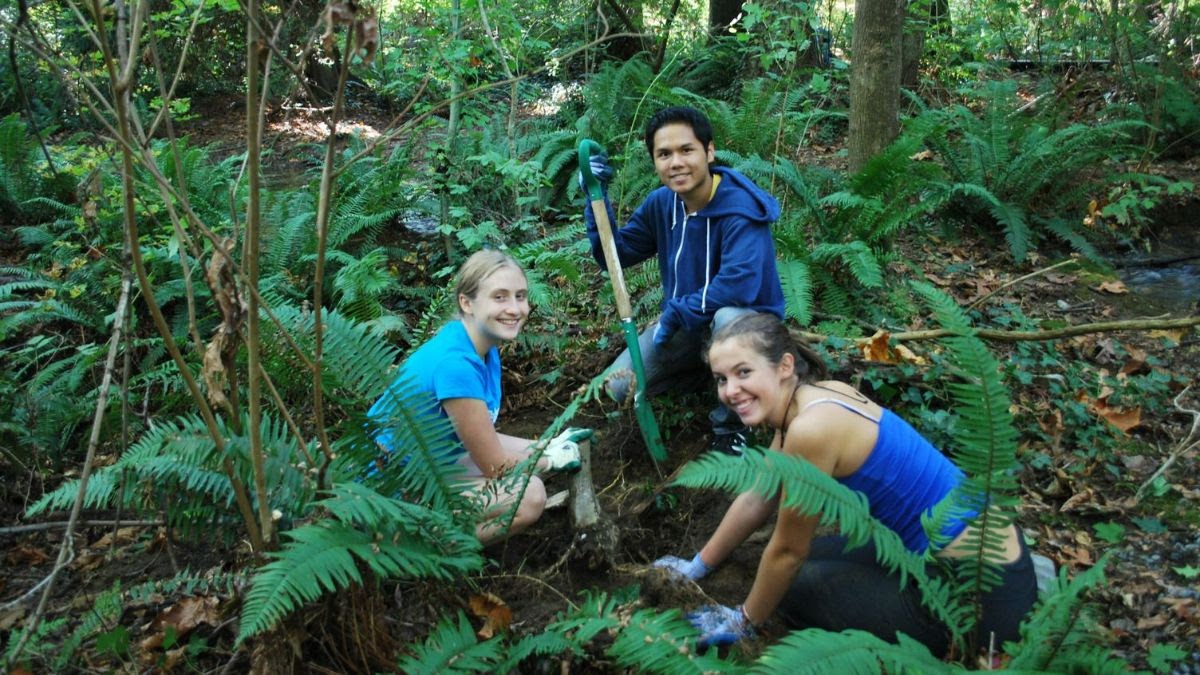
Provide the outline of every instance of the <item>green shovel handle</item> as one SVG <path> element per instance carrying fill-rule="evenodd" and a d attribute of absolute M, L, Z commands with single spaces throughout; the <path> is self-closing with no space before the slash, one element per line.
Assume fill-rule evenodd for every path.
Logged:
<path fill-rule="evenodd" d="M 603 200 L 604 196 L 603 189 L 599 181 L 592 172 L 590 166 L 590 159 L 592 155 L 604 154 L 605 150 L 599 143 L 585 138 L 580 141 L 578 149 L 578 162 L 586 193 L 589 201 Z"/>

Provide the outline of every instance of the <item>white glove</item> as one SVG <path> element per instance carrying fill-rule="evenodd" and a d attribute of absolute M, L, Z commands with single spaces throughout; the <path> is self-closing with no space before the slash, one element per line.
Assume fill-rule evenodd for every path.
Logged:
<path fill-rule="evenodd" d="M 550 471 L 576 471 L 581 467 L 578 442 L 592 437 L 594 433 L 592 429 L 571 427 L 565 430 L 549 441 L 543 455 Z"/>
<path fill-rule="evenodd" d="M 701 560 L 700 553 L 697 553 L 691 561 L 674 556 L 665 556 L 651 563 L 653 567 L 664 569 L 672 573 L 697 582 L 713 570 Z"/>

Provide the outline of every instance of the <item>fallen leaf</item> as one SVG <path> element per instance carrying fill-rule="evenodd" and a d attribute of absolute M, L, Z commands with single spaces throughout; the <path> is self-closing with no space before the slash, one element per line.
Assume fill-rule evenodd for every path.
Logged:
<path fill-rule="evenodd" d="M 201 624 L 216 626 L 220 624 L 221 617 L 218 598 L 214 596 L 190 596 L 182 599 L 162 612 L 151 621 L 148 627 L 153 633 L 139 642 L 142 650 L 153 650 L 162 646 L 168 632 L 173 633 L 175 640 L 179 641 Z"/>
<path fill-rule="evenodd" d="M 1147 335 L 1152 338 L 1162 338 L 1168 340 L 1177 346 L 1182 342 L 1185 331 L 1184 329 L 1170 330 L 1156 330 L 1148 331 Z"/>
<path fill-rule="evenodd" d="M 507 630 L 512 621 L 512 611 L 502 599 L 490 592 L 470 596 L 469 605 L 472 612 L 477 616 L 484 619 L 484 624 L 476 634 L 482 639 L 489 639 L 498 632 L 502 632 Z"/>
<path fill-rule="evenodd" d="M 11 549 L 5 557 L 6 562 L 13 566 L 34 566 L 42 564 L 50 560 L 50 555 L 42 549 L 24 544 L 19 544 L 15 548 Z"/>
<path fill-rule="evenodd" d="M 1140 618 L 1137 622 L 1137 628 L 1140 630 L 1159 628 L 1166 625 L 1169 621 L 1169 617 L 1164 614 L 1160 614 L 1152 616 Z"/>
<path fill-rule="evenodd" d="M 890 337 L 890 333 L 883 331 L 877 331 L 862 347 L 862 352 L 865 359 L 869 361 L 873 361 L 889 363 L 890 351 L 888 343 Z"/>
<path fill-rule="evenodd" d="M 1174 598 L 1168 597 L 1163 599 L 1163 602 L 1169 606 L 1178 618 L 1193 623 L 1200 622 L 1200 615 L 1197 611 L 1197 604 L 1195 598 Z"/>
<path fill-rule="evenodd" d="M 1104 292 L 1112 294 L 1126 294 L 1130 292 L 1122 281 L 1118 280 L 1106 281 L 1097 286 L 1091 288 L 1099 292 Z"/>
<path fill-rule="evenodd" d="M 884 363 L 908 363 L 921 364 L 925 363 L 925 359 L 917 355 L 910 349 L 902 345 L 889 345 L 890 333 L 883 331 L 879 331 L 862 344 L 861 348 L 864 358 L 869 361 Z"/>
<path fill-rule="evenodd" d="M 99 568 L 104 561 L 103 554 L 88 551 L 79 555 L 72 564 L 73 568 L 81 572 L 87 572 Z"/>
<path fill-rule="evenodd" d="M 8 631 L 12 629 L 18 621 L 25 617 L 27 610 L 22 604 L 19 604 L 0 611 L 0 631 Z"/>
<path fill-rule="evenodd" d="M 115 533 L 109 531 L 97 541 L 90 546 L 94 549 L 104 549 L 113 546 L 118 546 L 130 543 L 136 539 L 139 527 L 127 527 L 118 529 Z"/>
<path fill-rule="evenodd" d="M 1081 547 L 1077 548 L 1075 547 L 1065 546 L 1060 549 L 1065 562 L 1070 563 L 1083 567 L 1090 567 L 1094 564 L 1094 560 L 1089 549 Z"/>
<path fill-rule="evenodd" d="M 1109 423 L 1124 433 L 1128 435 L 1131 430 L 1141 425 L 1141 407 L 1129 409 L 1109 406 L 1105 403 L 1098 401 L 1090 407 L 1094 412 Z"/>

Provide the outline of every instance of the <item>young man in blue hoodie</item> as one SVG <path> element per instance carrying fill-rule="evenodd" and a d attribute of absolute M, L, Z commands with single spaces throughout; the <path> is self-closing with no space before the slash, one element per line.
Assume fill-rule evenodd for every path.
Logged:
<path fill-rule="evenodd" d="M 746 312 L 769 312 L 783 318 L 785 303 L 775 263 L 775 252 L 770 225 L 780 214 L 779 202 L 744 175 L 730 168 L 713 165 L 715 149 L 711 124 L 701 111 L 683 106 L 661 109 L 646 123 L 645 142 L 663 186 L 653 191 L 614 235 L 621 266 L 626 269 L 656 255 L 662 277 L 663 295 L 660 318 L 641 334 L 639 340 L 646 377 L 645 390 L 651 397 L 673 388 L 683 390 L 711 387 L 711 374 L 703 362 L 702 351 L 712 331 Z M 713 449 L 737 454 L 746 440 L 744 426 L 733 412 L 721 404 L 709 414 L 714 430 Z M 605 388 L 620 403 L 634 391 L 631 356 L 626 349 L 615 361 Z M 584 209 L 593 254 L 602 269 L 606 268 L 597 225 L 590 209 Z M 604 184 L 613 175 L 605 156 L 594 155 L 589 163 L 593 174 Z M 615 220 L 606 195 L 610 223 Z"/>

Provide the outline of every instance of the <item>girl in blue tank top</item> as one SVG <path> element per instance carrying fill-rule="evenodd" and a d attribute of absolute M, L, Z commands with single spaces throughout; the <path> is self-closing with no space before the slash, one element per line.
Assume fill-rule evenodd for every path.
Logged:
<path fill-rule="evenodd" d="M 824 364 L 813 351 L 795 342 L 777 316 L 751 313 L 733 321 L 715 333 L 707 355 L 720 399 L 747 424 L 775 431 L 770 448 L 805 460 L 867 498 L 872 515 L 898 534 L 910 551 L 923 554 L 931 547 L 920 520 L 964 478 L 960 470 L 905 421 L 844 383 L 828 380 Z M 920 592 L 910 584 L 901 590 L 898 578 L 877 563 L 870 545 L 845 552 L 845 537 L 814 537 L 819 518 L 780 508 L 778 498 L 768 500 L 753 492 L 737 496 L 709 541 L 690 561 L 668 555 L 654 565 L 697 581 L 713 569 L 777 510 L 777 520 L 746 601 L 738 608 L 715 606 L 690 615 L 701 634 L 700 645 L 728 644 L 754 634 L 753 626 L 776 614 L 791 628 L 861 629 L 893 642 L 900 631 L 924 643 L 935 655 L 947 652 L 949 633 L 920 604 Z M 1030 557 L 1014 524 L 1005 531 L 1003 583 L 984 597 L 979 637 L 983 645 L 1019 639 L 1018 625 L 1036 599 L 1036 582 Z M 969 525 L 957 520 L 943 530 L 952 542 L 933 555 L 950 559 L 965 554 L 957 547 Z"/>

